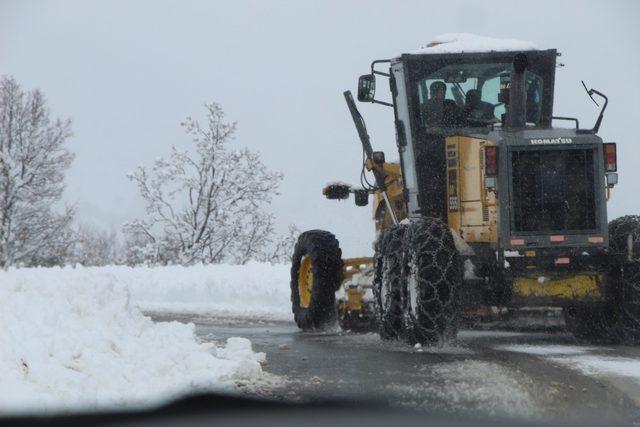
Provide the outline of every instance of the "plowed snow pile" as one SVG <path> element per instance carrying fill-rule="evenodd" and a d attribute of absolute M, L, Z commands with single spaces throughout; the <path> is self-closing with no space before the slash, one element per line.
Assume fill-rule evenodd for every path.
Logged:
<path fill-rule="evenodd" d="M 266 378 L 260 364 L 265 358 L 264 353 L 253 353 L 249 340 L 231 337 L 224 346 L 198 343 L 194 334 L 194 326 L 177 323 L 155 323 L 130 302 L 129 284 L 120 277 L 136 278 L 123 273 L 133 269 L 109 268 L 18 269 L 0 272 L 0 411 L 85 409 L 137 406 L 156 403 L 161 400 L 197 390 L 236 391 L 239 384 L 256 384 Z M 171 281 L 180 284 L 180 277 L 167 278 L 161 283 L 156 283 L 158 292 L 163 292 L 162 284 Z"/>
<path fill-rule="evenodd" d="M 276 320 L 292 320 L 289 282 L 290 272 L 290 265 L 273 265 L 266 263 L 251 262 L 244 265 L 197 265 L 189 267 L 177 266 L 155 267 L 139 267 L 133 268 L 118 266 L 85 270 L 95 270 L 97 274 L 111 274 L 127 286 L 131 293 L 132 302 L 144 311 L 160 311 L 200 313 L 231 317 L 246 317 Z"/>

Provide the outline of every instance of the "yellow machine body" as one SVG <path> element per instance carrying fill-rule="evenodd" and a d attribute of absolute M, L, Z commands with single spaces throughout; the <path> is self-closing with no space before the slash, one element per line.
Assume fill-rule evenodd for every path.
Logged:
<path fill-rule="evenodd" d="M 385 163 L 381 166 L 375 165 L 375 166 L 368 162 L 367 167 L 370 171 L 374 167 L 379 167 L 383 170 L 385 178 L 385 184 L 387 188 L 387 195 L 396 215 L 398 222 L 407 217 L 407 214 L 404 201 L 404 191 L 402 177 L 401 167 L 399 163 Z M 392 218 L 387 211 L 387 207 L 382 194 L 379 190 L 374 193 L 373 210 L 373 216 L 375 227 L 377 232 L 392 225 Z"/>
<path fill-rule="evenodd" d="M 479 243 L 498 243 L 498 206 L 496 192 L 487 190 L 485 183 L 485 147 L 494 145 L 491 140 L 462 136 L 450 136 L 445 139 L 442 149 L 446 151 L 446 159 L 448 226 L 468 244 Z M 541 305 L 581 300 L 597 300 L 602 298 L 601 290 L 604 279 L 601 275 L 590 272 L 581 272 L 547 278 L 535 276 L 513 278 L 513 289 L 514 301 L 520 301 L 522 305 Z M 401 167 L 399 163 L 384 163 L 376 166 L 369 161 L 366 164 L 367 169 L 380 168 L 384 173 L 388 197 L 399 222 L 408 216 L 405 205 Z M 360 313 L 367 308 L 367 303 L 363 302 L 365 291 L 363 286 L 345 286 L 346 297 L 339 305 L 341 316 L 345 313 Z M 392 225 L 392 220 L 381 192 L 375 191 L 373 203 L 373 216 L 376 233 Z M 344 260 L 343 284 L 349 284 L 355 273 L 372 274 L 372 258 L 354 258 Z M 534 255 L 536 251 L 528 251 Z"/>
<path fill-rule="evenodd" d="M 494 243 L 498 241 L 498 225 L 496 195 L 494 191 L 487 191 L 485 186 L 484 153 L 484 147 L 494 144 L 487 140 L 461 136 L 456 136 L 445 139 L 447 164 L 448 223 L 453 232 L 457 233 L 468 243 Z"/>
<path fill-rule="evenodd" d="M 552 298 L 573 301 L 583 299 L 600 299 L 601 295 L 600 285 L 603 281 L 602 275 L 594 274 L 577 274 L 572 276 L 562 277 L 518 277 L 514 279 L 514 293 L 516 297 L 527 298 Z"/>

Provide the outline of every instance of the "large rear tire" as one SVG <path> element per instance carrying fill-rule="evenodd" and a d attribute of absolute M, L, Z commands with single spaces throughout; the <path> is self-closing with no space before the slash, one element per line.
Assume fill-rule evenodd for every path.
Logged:
<path fill-rule="evenodd" d="M 341 258 L 341 251 L 338 241 L 333 234 L 322 230 L 311 230 L 303 233 L 299 236 L 292 259 L 291 276 L 291 300 L 294 319 L 299 328 L 303 330 L 313 330 L 322 329 L 335 323 L 336 317 L 336 308 L 335 293 L 341 284 L 343 262 Z"/>
<path fill-rule="evenodd" d="M 610 244 L 611 249 L 617 253 L 624 254 L 627 261 L 622 266 L 609 273 L 610 278 L 619 282 L 617 289 L 620 296 L 619 305 L 621 309 L 620 316 L 619 334 L 623 344 L 632 345 L 640 345 L 640 254 L 635 253 L 640 237 L 640 216 L 634 215 L 629 215 L 615 219 L 609 224 Z"/>
<path fill-rule="evenodd" d="M 402 298 L 404 259 L 404 226 L 394 226 L 381 232 L 376 244 L 376 253 L 374 259 L 374 269 L 375 267 L 373 286 L 375 310 L 379 334 L 382 339 L 386 340 L 399 338 L 401 334 L 403 313 Z"/>
<path fill-rule="evenodd" d="M 633 253 L 633 249 L 640 240 L 640 216 L 624 216 L 609 222 L 610 249 L 613 253 L 623 256 L 626 261 L 622 264 L 611 266 L 606 275 L 606 301 L 602 303 L 568 307 L 564 309 L 564 315 L 567 328 L 580 340 L 593 343 L 612 343 L 630 345 L 640 345 L 640 262 L 638 258 L 639 254 Z"/>
<path fill-rule="evenodd" d="M 462 269 L 459 255 L 450 230 L 440 219 L 425 218 L 412 221 L 407 228 L 405 240 L 406 266 L 404 275 L 406 283 L 404 297 L 403 335 L 410 344 L 441 344 L 455 338 L 457 331 L 457 290 L 462 281 Z"/>

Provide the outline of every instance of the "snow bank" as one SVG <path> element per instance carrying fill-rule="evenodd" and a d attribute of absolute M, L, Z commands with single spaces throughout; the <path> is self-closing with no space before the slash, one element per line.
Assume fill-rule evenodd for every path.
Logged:
<path fill-rule="evenodd" d="M 611 376 L 626 377 L 636 382 L 640 383 L 640 358 L 635 358 L 614 356 L 605 354 L 597 354 L 602 351 L 607 351 L 610 349 L 605 348 L 578 346 L 556 345 L 505 345 L 493 347 L 499 350 L 526 353 L 539 356 L 545 356 L 549 360 L 567 367 L 581 371 L 584 375 L 601 376 Z"/>
<path fill-rule="evenodd" d="M 16 281 L 66 283 L 70 281 L 89 284 L 109 282 L 118 283 L 129 291 L 131 304 L 146 312 L 163 312 L 207 314 L 224 317 L 239 317 L 258 318 L 270 320 L 292 320 L 289 283 L 291 266 L 252 262 L 245 265 L 210 265 L 151 267 L 137 267 L 117 266 L 11 270 L 7 272 L 0 272 L 0 282 L 16 283 Z"/>
<path fill-rule="evenodd" d="M 217 316 L 234 317 L 247 317 L 274 320 L 292 320 L 289 282 L 290 278 L 290 266 L 252 262 L 245 265 L 200 265 L 188 267 L 178 266 L 156 267 L 107 267 L 100 269 L 95 273 L 113 275 L 129 289 L 133 303 L 145 311 L 162 311 L 212 314 Z"/>
<path fill-rule="evenodd" d="M 0 411 L 88 409 L 144 405 L 196 390 L 235 391 L 238 383 L 259 383 L 264 377 L 260 364 L 265 358 L 264 353 L 253 353 L 249 340 L 230 337 L 225 346 L 198 343 L 194 334 L 194 326 L 177 323 L 154 323 L 131 304 L 129 290 L 134 280 L 142 280 L 145 274 L 154 279 L 145 281 L 136 289 L 138 297 L 147 296 L 152 286 L 164 297 L 177 297 L 179 286 L 186 286 L 185 293 L 195 289 L 195 274 L 189 275 L 186 269 L 169 268 L 165 270 L 114 268 L 82 268 L 20 269 L 0 272 Z M 204 285 L 231 279 L 221 271 L 217 279 L 204 280 Z M 234 286 L 250 290 L 258 283 L 233 282 Z M 201 291 L 194 298 L 216 294 Z M 258 272 L 261 266 L 254 266 L 251 274 Z M 194 268 L 199 272 L 210 271 L 205 268 Z"/>
<path fill-rule="evenodd" d="M 581 355 L 570 357 L 557 357 L 549 359 L 555 362 L 579 370 L 587 375 L 611 375 L 615 376 L 626 377 L 640 384 L 640 360 L 624 357 L 618 357 L 598 355 Z"/>
<path fill-rule="evenodd" d="M 428 43 L 427 46 L 417 51 L 408 52 L 414 54 L 433 54 L 456 53 L 482 52 L 499 51 L 519 51 L 536 50 L 537 48 L 535 44 L 531 42 L 512 39 L 503 39 L 487 37 L 466 33 L 446 33 L 438 36 Z"/>

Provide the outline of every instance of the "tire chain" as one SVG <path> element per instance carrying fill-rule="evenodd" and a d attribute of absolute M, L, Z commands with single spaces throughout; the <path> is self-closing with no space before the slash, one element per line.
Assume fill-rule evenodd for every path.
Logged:
<path fill-rule="evenodd" d="M 404 253 L 404 247 L 403 242 L 405 230 L 405 226 L 398 226 L 382 231 L 376 243 L 376 254 L 374 258 L 375 270 L 373 292 L 374 290 L 375 311 L 380 337 L 384 339 L 395 339 L 401 335 L 403 309 L 401 296 L 403 283 Z"/>
<path fill-rule="evenodd" d="M 408 228 L 407 237 L 405 241 L 407 258 L 405 278 L 407 279 L 407 287 L 412 285 L 412 279 L 417 289 L 416 314 L 412 310 L 410 289 L 404 293 L 405 303 L 405 311 L 403 321 L 406 340 L 410 343 L 433 344 L 441 344 L 455 337 L 457 330 L 457 306 L 456 295 L 457 287 L 462 278 L 460 260 L 450 231 L 441 220 L 434 219 L 424 219 L 413 222 Z"/>
<path fill-rule="evenodd" d="M 621 287 L 621 294 L 622 318 L 620 324 L 620 333 L 623 343 L 630 344 L 636 344 L 640 343 L 640 262 L 637 258 L 632 261 L 625 263 L 618 275 Z M 628 215 L 613 220 L 609 225 L 610 241 L 610 245 L 613 250 L 619 253 L 627 253 L 627 247 L 628 237 L 631 236 L 634 243 L 640 240 L 640 216 L 636 215 Z"/>
<path fill-rule="evenodd" d="M 640 261 L 636 259 L 621 265 L 614 265 L 607 273 L 607 301 L 600 305 L 579 307 L 569 307 L 566 313 L 567 325 L 577 338 L 594 343 L 620 343 L 630 345 L 640 344 Z M 633 241 L 637 242 L 640 238 L 640 216 L 634 215 L 627 215 L 611 221 L 609 225 L 610 247 L 616 254 L 627 254 L 628 235 L 633 236 Z"/>
<path fill-rule="evenodd" d="M 450 231 L 441 220 L 433 219 L 422 219 L 412 222 L 409 226 L 399 225 L 382 231 L 376 243 L 374 283 L 375 310 L 381 338 L 390 339 L 402 337 L 411 344 L 419 343 L 424 344 L 442 343 L 454 337 L 456 332 L 457 316 L 456 289 L 462 278 L 459 256 Z M 411 276 L 415 277 L 419 293 L 418 299 L 419 303 L 416 315 L 412 312 L 408 283 Z"/>
<path fill-rule="evenodd" d="M 609 223 L 610 247 L 615 251 L 621 253 L 626 252 L 627 246 L 627 237 L 632 234 L 634 242 L 640 239 L 640 216 L 636 215 L 628 215 L 615 219 Z"/>

